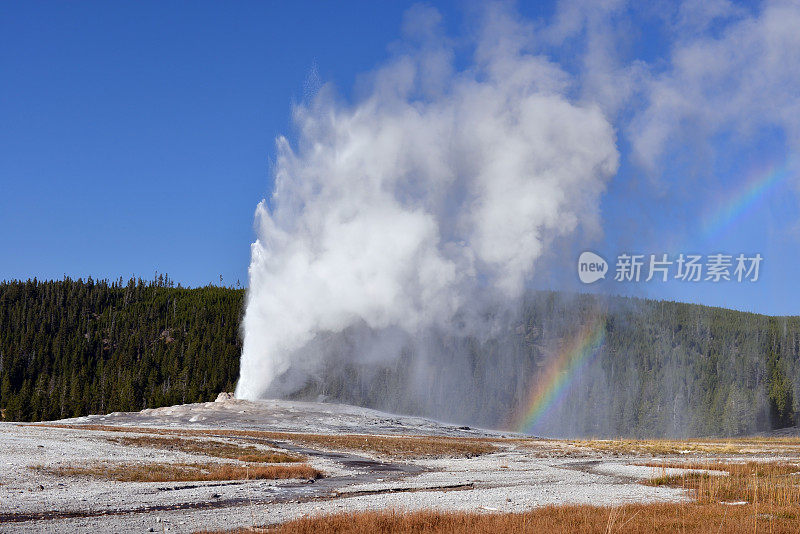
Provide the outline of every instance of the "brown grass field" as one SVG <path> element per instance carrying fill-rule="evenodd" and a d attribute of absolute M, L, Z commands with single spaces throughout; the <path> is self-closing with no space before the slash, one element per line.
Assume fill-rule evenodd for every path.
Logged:
<path fill-rule="evenodd" d="M 122 436 L 105 438 L 109 441 L 128 446 L 145 447 L 169 450 L 175 450 L 193 454 L 201 454 L 209 456 L 236 460 L 252 463 L 279 463 L 300 462 L 306 460 L 301 456 L 280 451 L 260 449 L 254 446 L 233 444 L 220 441 L 205 441 L 175 437 L 147 436 Z"/>
<path fill-rule="evenodd" d="M 732 455 L 768 453 L 773 454 L 779 453 L 786 454 L 800 455 L 800 438 L 767 438 L 750 437 L 746 438 L 698 438 L 683 440 L 653 439 L 649 440 L 619 439 L 574 440 L 565 442 L 569 446 L 589 449 L 600 452 L 619 455 L 638 454 L 666 455 L 699 454 L 723 454 Z"/>
<path fill-rule="evenodd" d="M 187 438 L 242 438 L 261 440 L 280 449 L 280 442 L 290 442 L 318 449 L 347 450 L 395 458 L 468 457 L 489 453 L 510 445 L 538 450 L 547 455 L 568 456 L 599 452 L 610 456 L 629 455 L 654 458 L 645 463 L 653 468 L 653 477 L 644 483 L 682 488 L 695 501 L 683 503 L 634 504 L 612 507 L 581 505 L 548 506 L 521 513 L 496 513 L 429 511 L 369 511 L 303 518 L 276 526 L 255 527 L 238 531 L 292 534 L 325 532 L 381 534 L 390 532 L 403 534 L 476 533 L 534 533 L 559 534 L 572 532 L 649 534 L 668 533 L 800 533 L 800 464 L 788 462 L 720 461 L 709 456 L 772 455 L 800 456 L 800 438 L 752 438 L 675 440 L 591 440 L 573 441 L 485 438 L 461 438 L 418 436 L 337 435 L 235 430 L 188 430 L 86 425 L 41 425 L 126 434 L 103 437 L 132 445 L 175 449 L 225 458 L 245 459 L 247 454 L 282 454 L 218 441 L 204 442 Z M 87 475 L 127 481 L 226 480 L 241 478 L 314 478 L 322 475 L 307 464 L 281 465 L 209 464 L 154 464 L 138 466 L 111 464 L 51 468 L 37 467 L 50 473 L 68 476 Z M 694 471 L 672 476 L 658 470 L 672 468 L 723 471 L 728 474 L 716 475 Z M 680 461 L 681 454 L 695 457 L 691 462 Z M 696 460 L 708 455 L 708 461 Z"/>
<path fill-rule="evenodd" d="M 301 534 L 334 533 L 339 534 L 458 534 L 464 533 L 487 534 L 526 534 L 618 533 L 622 534 L 701 533 L 746 534 L 765 532 L 777 534 L 800 533 L 800 510 L 796 507 L 773 508 L 750 505 L 739 506 L 692 504 L 640 504 L 615 507 L 572 506 L 551 506 L 517 514 L 488 514 L 457 512 L 400 512 L 392 511 L 349 513 L 296 520 L 276 526 L 232 531 L 244 533 Z"/>
<path fill-rule="evenodd" d="M 559 440 L 532 438 L 490 438 L 345 434 L 340 435 L 241 430 L 194 430 L 94 425 L 48 424 L 37 426 L 115 432 L 195 437 L 206 437 L 210 436 L 234 438 L 241 437 L 277 441 L 287 441 L 306 446 L 375 454 L 392 458 L 405 459 L 445 457 L 472 457 L 497 451 L 500 445 L 514 445 L 541 452 L 548 456 L 581 456 L 588 452 L 598 452 L 611 455 L 679 456 L 684 454 L 701 455 L 731 455 L 776 454 L 800 456 L 800 437 L 778 438 L 702 438 L 682 440 L 653 439 L 649 440 L 621 439 Z"/>
<path fill-rule="evenodd" d="M 700 503 L 732 502 L 764 503 L 776 507 L 800 507 L 800 465 L 781 462 L 750 462 L 739 463 L 706 462 L 696 463 L 650 463 L 655 469 L 673 467 L 679 468 L 724 471 L 729 475 L 710 475 L 704 472 L 694 471 L 676 475 L 659 475 L 647 482 L 652 485 L 665 485 L 684 488 Z"/>
<path fill-rule="evenodd" d="M 267 479 L 316 479 L 321 477 L 322 473 L 306 464 L 284 465 L 246 465 L 223 463 L 182 463 L 178 464 L 166 463 L 94 463 L 81 466 L 36 466 L 32 469 L 54 476 L 69 477 L 90 477 L 123 482 L 175 482 Z"/>
<path fill-rule="evenodd" d="M 418 512 L 374 511 L 304 518 L 276 526 L 256 528 L 239 532 L 266 532 L 278 534 L 344 533 L 452 534 L 464 532 L 485 533 L 537 533 L 558 534 L 578 532 L 597 533 L 655 534 L 660 533 L 799 533 L 800 526 L 800 465 L 783 462 L 755 462 L 727 463 L 711 461 L 703 463 L 662 462 L 645 464 L 654 468 L 654 477 L 646 483 L 684 488 L 696 501 L 689 503 L 634 504 L 616 507 L 577 506 L 573 505 L 550 506 L 517 514 L 496 514 L 426 511 Z M 722 471 L 727 475 L 714 475 L 695 471 L 677 475 L 659 475 L 657 471 L 668 467 Z"/>
<path fill-rule="evenodd" d="M 419 458 L 450 457 L 471 457 L 496 451 L 498 447 L 488 439 L 426 436 L 394 436 L 347 434 L 315 434 L 238 430 L 187 430 L 97 425 L 75 425 L 43 424 L 38 426 L 57 428 L 70 428 L 83 430 L 179 436 L 209 436 L 234 438 L 238 437 L 253 438 L 274 441 L 287 441 L 311 447 L 369 453 L 387 457 L 412 459 Z"/>

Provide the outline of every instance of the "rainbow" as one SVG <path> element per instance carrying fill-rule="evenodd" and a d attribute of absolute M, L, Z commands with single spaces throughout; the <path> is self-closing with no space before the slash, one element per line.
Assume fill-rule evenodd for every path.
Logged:
<path fill-rule="evenodd" d="M 512 426 L 518 431 L 530 433 L 551 407 L 557 406 L 569 390 L 569 387 L 574 380 L 599 351 L 605 339 L 605 317 L 596 317 L 591 321 L 582 327 L 577 334 L 567 341 L 548 365 L 540 377 L 533 385 L 523 412 L 516 419 Z"/>
<path fill-rule="evenodd" d="M 723 203 L 713 211 L 706 214 L 703 225 L 703 232 L 706 238 L 714 237 L 738 220 L 772 189 L 791 175 L 790 168 L 792 168 L 788 159 L 781 165 L 772 165 L 764 169 L 750 173 L 749 177 L 741 187 Z"/>

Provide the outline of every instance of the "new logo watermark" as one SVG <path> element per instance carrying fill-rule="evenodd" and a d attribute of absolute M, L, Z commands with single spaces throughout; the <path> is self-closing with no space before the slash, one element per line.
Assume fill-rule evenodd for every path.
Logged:
<path fill-rule="evenodd" d="M 760 254 L 749 256 L 742 254 L 734 255 L 719 253 L 707 255 L 687 254 L 671 255 L 665 254 L 634 254 L 622 253 L 616 257 L 614 278 L 615 282 L 648 282 L 654 279 L 661 282 L 672 280 L 688 282 L 741 282 L 745 281 L 756 282 L 759 278 L 760 269 L 763 258 Z M 593 252 L 585 251 L 578 258 L 578 277 L 583 284 L 590 284 L 605 278 L 610 266 L 603 257 Z"/>
<path fill-rule="evenodd" d="M 580 256 L 578 262 L 578 275 L 582 283 L 586 284 L 590 284 L 604 278 L 608 270 L 608 264 L 604 258 L 590 251 L 585 251 Z"/>

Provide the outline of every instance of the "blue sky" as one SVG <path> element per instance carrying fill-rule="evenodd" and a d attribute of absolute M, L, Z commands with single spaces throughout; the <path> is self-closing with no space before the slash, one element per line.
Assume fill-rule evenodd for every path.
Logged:
<path fill-rule="evenodd" d="M 63 3 L 21 2 L 0 5 L 0 117 L 0 226 L 0 246 L 5 251 L 0 269 L 1 278 L 118 277 L 134 274 L 150 278 L 157 269 L 188 285 L 219 281 L 245 284 L 255 205 L 271 190 L 270 158 L 274 156 L 274 138 L 289 129 L 290 103 L 303 98 L 304 83 L 315 65 L 320 77 L 349 87 L 356 75 L 384 57 L 387 43 L 397 37 L 403 5 L 377 7 L 373 1 L 346 6 L 256 2 L 236 4 L 181 2 L 109 3 L 105 2 Z"/>
<path fill-rule="evenodd" d="M 208 283 L 246 284 L 256 204 L 270 195 L 276 136 L 295 138 L 291 106 L 308 100 L 321 84 L 332 84 L 343 101 L 356 100 L 364 75 L 384 64 L 399 45 L 403 15 L 412 2 L 350 2 L 342 3 L 192 2 L 82 3 L 5 2 L 0 5 L 0 244 L 0 278 L 151 277 L 157 271 L 191 287 Z M 597 102 L 615 129 L 621 164 L 600 199 L 600 232 L 581 234 L 556 242 L 537 270 L 533 285 L 676 299 L 775 314 L 800 314 L 800 286 L 794 279 L 800 257 L 800 225 L 795 171 L 760 194 L 711 237 L 703 232 L 704 221 L 730 204 L 760 174 L 789 161 L 796 150 L 800 119 L 790 111 L 799 98 L 785 89 L 800 81 L 796 60 L 777 71 L 762 66 L 758 52 L 724 55 L 727 49 L 759 50 L 759 40 L 782 35 L 768 9 L 782 3 L 736 4 L 720 1 L 717 12 L 699 11 L 698 2 L 657 3 L 644 9 L 617 3 L 607 10 L 581 8 L 581 2 L 522 4 L 513 8 L 539 36 L 534 53 L 545 55 L 575 79 L 567 92 L 572 99 Z M 761 253 L 765 260 L 758 283 L 659 283 L 579 285 L 573 261 L 585 249 L 595 250 L 611 261 L 620 253 Z M 478 7 L 435 3 L 456 51 L 455 65 L 469 65 L 472 52 L 467 38 L 480 16 Z M 708 61 L 708 52 L 728 58 L 709 66 L 709 77 L 693 71 L 693 56 Z M 762 87 L 750 88 L 750 78 L 762 80 Z M 611 97 L 597 96 L 614 87 Z"/>

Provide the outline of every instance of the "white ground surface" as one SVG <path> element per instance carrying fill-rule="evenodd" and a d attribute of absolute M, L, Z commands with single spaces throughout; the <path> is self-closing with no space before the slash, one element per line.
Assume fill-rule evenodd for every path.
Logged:
<path fill-rule="evenodd" d="M 0 487 L 0 532 L 187 532 L 276 523 L 307 515 L 370 509 L 438 509 L 480 511 L 522 511 L 542 505 L 572 503 L 605 504 L 682 500 L 687 498 L 680 489 L 646 487 L 639 482 L 657 474 L 654 468 L 632 465 L 651 458 L 606 456 L 587 450 L 566 454 L 550 440 L 534 446 L 505 441 L 497 452 L 473 458 L 445 458 L 407 461 L 373 458 L 363 454 L 314 454 L 308 462 L 328 475 L 312 485 L 304 481 L 254 481 L 179 483 L 123 483 L 76 477 L 56 477 L 39 472 L 34 466 L 75 465 L 98 461 L 123 462 L 208 462 L 210 457 L 165 450 L 120 445 L 107 439 L 121 434 L 93 430 L 1 423 Z M 143 427 L 275 430 L 300 432 L 467 436 L 501 438 L 502 434 L 442 424 L 421 418 L 398 416 L 347 406 L 295 402 L 226 400 L 217 402 L 73 419 L 64 423 Z M 293 447 L 291 442 L 277 444 Z"/>

